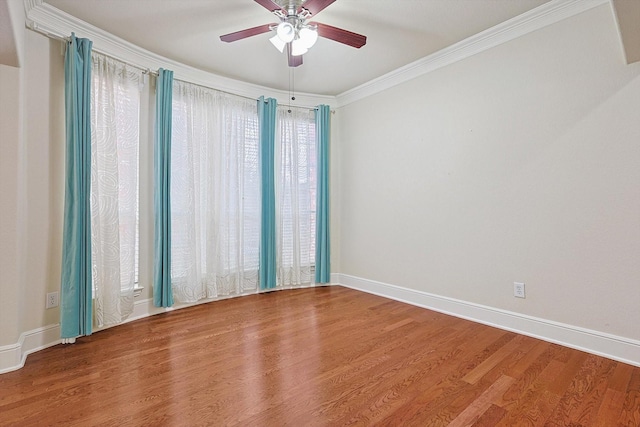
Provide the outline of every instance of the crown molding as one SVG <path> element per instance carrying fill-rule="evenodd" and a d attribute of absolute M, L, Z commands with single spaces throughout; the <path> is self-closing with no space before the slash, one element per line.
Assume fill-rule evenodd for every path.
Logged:
<path fill-rule="evenodd" d="M 434 53 L 340 94 L 335 97 L 305 93 L 296 94 L 298 104 L 307 106 L 327 104 L 333 108 L 347 105 L 502 44 L 601 5 L 610 3 L 611 0 L 553 0 L 536 8 Z M 50 5 L 41 0 L 24 0 L 27 27 L 53 38 L 67 38 L 73 31 L 80 37 L 86 37 L 93 41 L 94 50 L 117 58 L 143 69 L 167 68 L 174 71 L 176 79 L 182 80 L 251 98 L 256 98 L 262 95 L 288 100 L 288 92 L 243 82 L 194 68 L 146 50 L 89 24 Z"/>
<path fill-rule="evenodd" d="M 610 0 L 553 0 L 538 7 L 461 41 L 409 64 L 347 91 L 337 95 L 337 101 L 338 107 L 344 106 L 370 96 L 438 69 L 454 63 L 517 38 L 596 7 L 610 2 Z"/>
<path fill-rule="evenodd" d="M 154 53 L 140 47 L 81 20 L 46 3 L 42 0 L 24 0 L 27 27 L 53 38 L 64 39 L 70 36 L 73 31 L 78 37 L 91 39 L 93 43 L 93 50 L 113 57 L 145 70 L 155 70 L 162 68 L 174 70 L 174 78 L 223 91 L 250 98 L 257 98 L 262 95 L 273 97 L 279 100 L 288 100 L 288 92 L 249 83 L 221 76 L 192 67 Z M 326 104 L 335 107 L 336 102 L 334 96 L 319 95 L 304 93 L 296 93 L 296 105 L 313 106 L 320 104 Z"/>

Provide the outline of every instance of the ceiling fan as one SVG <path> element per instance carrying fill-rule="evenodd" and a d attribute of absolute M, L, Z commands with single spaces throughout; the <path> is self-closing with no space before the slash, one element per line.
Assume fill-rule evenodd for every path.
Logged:
<path fill-rule="evenodd" d="M 302 56 L 316 41 L 318 36 L 330 39 L 359 49 L 366 44 L 366 36 L 328 25 L 316 22 L 307 21 L 336 0 L 254 0 L 280 18 L 280 24 L 266 24 L 220 36 L 221 41 L 231 42 L 272 31 L 276 33 L 270 40 L 275 47 L 282 52 L 287 49 L 289 67 L 296 67 L 302 64 Z"/>

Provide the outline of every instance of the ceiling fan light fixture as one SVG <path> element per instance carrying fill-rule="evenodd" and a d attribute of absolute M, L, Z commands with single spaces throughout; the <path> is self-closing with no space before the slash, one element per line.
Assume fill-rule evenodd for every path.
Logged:
<path fill-rule="evenodd" d="M 291 54 L 293 56 L 299 56 L 305 54 L 308 50 L 308 49 L 305 45 L 304 41 L 299 38 L 292 41 Z"/>
<path fill-rule="evenodd" d="M 282 53 L 284 52 L 284 47 L 285 49 L 286 44 L 284 41 L 283 42 L 277 34 L 269 39 L 272 44 Z"/>
<path fill-rule="evenodd" d="M 337 0 L 254 0 L 259 4 L 274 14 L 278 19 L 278 23 L 260 25 L 220 36 L 220 40 L 227 43 L 266 33 L 271 33 L 270 41 L 282 54 L 287 47 L 288 67 L 297 67 L 303 64 L 302 56 L 315 45 L 320 36 L 356 48 L 360 48 L 366 44 L 366 36 L 328 25 L 308 20 Z"/>
<path fill-rule="evenodd" d="M 310 49 L 316 42 L 318 38 L 318 34 L 316 29 L 313 29 L 309 27 L 303 27 L 299 32 L 299 37 L 301 41 L 307 49 Z"/>
<path fill-rule="evenodd" d="M 288 22 L 281 22 L 277 27 L 276 31 L 278 36 L 284 43 L 288 43 L 294 40 L 295 34 L 295 30 L 292 24 Z"/>

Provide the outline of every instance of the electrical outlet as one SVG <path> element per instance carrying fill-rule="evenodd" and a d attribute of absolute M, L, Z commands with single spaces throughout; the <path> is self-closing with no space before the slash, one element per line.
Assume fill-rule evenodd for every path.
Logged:
<path fill-rule="evenodd" d="M 46 298 L 46 309 L 57 307 L 59 304 L 59 293 L 57 292 L 50 292 L 52 293 L 47 293 Z"/>
<path fill-rule="evenodd" d="M 514 297 L 521 298 L 525 298 L 525 283 L 519 282 L 514 282 Z"/>

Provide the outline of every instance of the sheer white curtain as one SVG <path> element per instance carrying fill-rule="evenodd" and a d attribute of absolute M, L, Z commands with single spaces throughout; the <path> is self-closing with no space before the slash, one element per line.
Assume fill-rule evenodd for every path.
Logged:
<path fill-rule="evenodd" d="M 172 288 L 177 301 L 194 302 L 200 299 L 239 294 L 257 291 L 260 229 L 260 195 L 258 161 L 258 120 L 255 101 L 242 98 L 184 82 L 174 81 L 173 104 L 171 184 L 171 211 L 172 219 L 171 254 Z"/>
<path fill-rule="evenodd" d="M 278 107 L 277 116 L 276 153 L 276 191 L 277 281 L 277 287 L 299 286 L 311 284 L 314 280 L 316 229 L 316 157 L 315 120 L 313 110 L 284 107 Z"/>
<path fill-rule="evenodd" d="M 94 315 L 96 325 L 100 327 L 121 323 L 133 310 L 133 291 L 135 284 L 137 267 L 138 187 L 139 112 L 141 75 L 140 71 L 116 60 L 94 53 L 92 57 L 91 142 L 91 224 L 92 246 Z"/>

